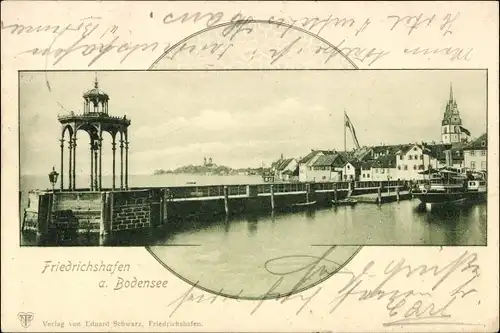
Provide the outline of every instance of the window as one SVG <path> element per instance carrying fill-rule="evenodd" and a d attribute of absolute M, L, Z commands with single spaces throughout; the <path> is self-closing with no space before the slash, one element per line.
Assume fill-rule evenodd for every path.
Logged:
<path fill-rule="evenodd" d="M 401 154 L 399 157 L 400 160 L 403 160 L 403 156 Z"/>
<path fill-rule="evenodd" d="M 416 161 L 418 159 L 418 155 L 415 155 L 414 158 Z"/>
<path fill-rule="evenodd" d="M 348 163 L 347 168 L 348 169 L 350 169 L 350 165 Z"/>
<path fill-rule="evenodd" d="M 381 169 L 381 173 L 385 173 L 385 170 L 383 169 Z"/>
<path fill-rule="evenodd" d="M 398 165 L 398 170 L 401 170 L 401 166 Z"/>
<path fill-rule="evenodd" d="M 409 155 L 408 158 L 410 160 L 412 160 L 412 155 Z"/>
<path fill-rule="evenodd" d="M 420 159 L 423 160 L 423 155 L 420 155 Z"/>
<path fill-rule="evenodd" d="M 367 178 L 370 178 L 370 174 L 367 174 Z"/>
<path fill-rule="evenodd" d="M 448 132 L 448 130 L 446 126 L 444 129 L 444 132 L 442 133 L 447 134 Z"/>
<path fill-rule="evenodd" d="M 375 173 L 378 173 L 378 168 L 375 168 Z"/>
<path fill-rule="evenodd" d="M 486 166 L 487 162 L 486 161 L 482 161 L 481 164 L 481 169 L 486 170 Z"/>
<path fill-rule="evenodd" d="M 417 166 L 415 165 L 413 165 L 413 169 L 416 170 L 417 170 Z"/>
<path fill-rule="evenodd" d="M 408 166 L 406 165 L 404 165 L 404 170 L 408 170 Z"/>
<path fill-rule="evenodd" d="M 484 141 L 482 141 L 481 144 L 482 147 L 486 146 L 486 142 Z"/>
<path fill-rule="evenodd" d="M 424 165 L 419 165 L 418 169 L 420 170 L 424 170 Z"/>
<path fill-rule="evenodd" d="M 475 169 L 475 163 L 473 160 L 471 163 L 471 169 Z"/>
<path fill-rule="evenodd" d="M 485 150 L 481 150 L 481 154 L 482 156 L 486 156 L 487 155 L 487 151 Z"/>
<path fill-rule="evenodd" d="M 473 150 L 470 151 L 470 156 L 475 156 L 475 151 Z"/>
<path fill-rule="evenodd" d="M 418 149 L 415 147 L 412 149 L 415 151 Z"/>

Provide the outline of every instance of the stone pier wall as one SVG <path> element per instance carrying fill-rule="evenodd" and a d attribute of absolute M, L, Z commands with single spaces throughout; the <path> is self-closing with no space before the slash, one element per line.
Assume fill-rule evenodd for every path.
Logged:
<path fill-rule="evenodd" d="M 46 234 L 52 231 L 65 231 L 81 233 L 95 233 L 108 234 L 109 232 L 145 228 L 150 226 L 150 209 L 151 203 L 149 190 L 136 190 L 132 191 L 102 192 L 35 192 L 29 193 L 29 201 L 27 209 L 25 210 L 21 227 L 23 231 L 29 231 Z"/>
<path fill-rule="evenodd" d="M 150 190 L 144 190 L 140 191 L 137 190 L 133 191 L 128 191 L 110 192 L 111 198 L 111 208 L 112 213 L 111 218 L 111 231 L 116 231 L 136 229 L 145 228 L 150 226 L 150 210 L 151 205 L 150 198 Z"/>
<path fill-rule="evenodd" d="M 54 193 L 51 212 L 52 214 L 52 220 L 49 229 L 53 228 L 59 230 L 73 230 L 77 232 L 99 232 L 102 220 L 101 215 L 102 206 L 101 193 L 97 192 L 64 192 L 60 193 Z"/>
<path fill-rule="evenodd" d="M 154 227 L 164 225 L 184 225 L 187 220 L 193 219 L 203 223 L 211 219 L 219 219 L 227 215 L 232 216 L 258 212 L 267 213 L 273 210 L 280 211 L 287 211 L 295 204 L 315 201 L 317 206 L 329 207 L 336 194 L 330 190 L 318 189 L 313 185 L 305 186 L 305 190 L 283 193 L 274 191 L 280 187 L 272 188 L 272 192 L 260 193 L 257 185 L 246 185 L 243 191 L 236 193 L 229 193 L 230 191 L 219 191 L 217 197 L 198 198 L 173 198 L 170 188 L 154 188 L 96 192 L 85 191 L 77 192 L 38 192 L 30 194 L 30 203 L 24 214 L 23 231 L 31 230 L 43 234 L 53 231 L 75 231 L 81 233 L 94 232 L 103 235 L 116 232 L 133 230 Z M 338 199 L 344 199 L 348 194 L 346 188 L 338 191 Z"/>

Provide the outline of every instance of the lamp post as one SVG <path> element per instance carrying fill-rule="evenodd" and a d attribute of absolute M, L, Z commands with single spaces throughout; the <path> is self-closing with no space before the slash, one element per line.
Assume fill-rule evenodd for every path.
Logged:
<path fill-rule="evenodd" d="M 52 171 L 48 174 L 49 178 L 49 180 L 52 185 L 53 193 L 55 190 L 55 185 L 57 182 L 57 181 L 59 174 L 56 170 L 55 172 L 55 168 L 54 165 Z"/>

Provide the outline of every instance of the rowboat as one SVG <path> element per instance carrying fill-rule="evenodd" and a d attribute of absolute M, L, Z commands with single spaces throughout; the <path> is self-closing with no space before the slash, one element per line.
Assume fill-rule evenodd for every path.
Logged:
<path fill-rule="evenodd" d="M 312 201 L 310 202 L 298 203 L 292 204 L 292 207 L 297 208 L 306 208 L 313 207 L 316 203 L 316 201 Z"/>
<path fill-rule="evenodd" d="M 346 199 L 334 201 L 336 200 L 333 200 L 331 201 L 333 206 L 353 206 L 357 204 L 357 200 L 349 198 Z"/>

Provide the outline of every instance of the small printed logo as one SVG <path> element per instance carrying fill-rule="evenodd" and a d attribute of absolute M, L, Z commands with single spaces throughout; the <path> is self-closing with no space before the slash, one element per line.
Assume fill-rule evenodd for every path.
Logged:
<path fill-rule="evenodd" d="M 24 328 L 28 328 L 31 324 L 32 321 L 34 317 L 34 314 L 30 312 L 24 313 L 26 312 L 19 312 L 18 315 L 18 319 L 19 319 L 21 324 Z"/>

